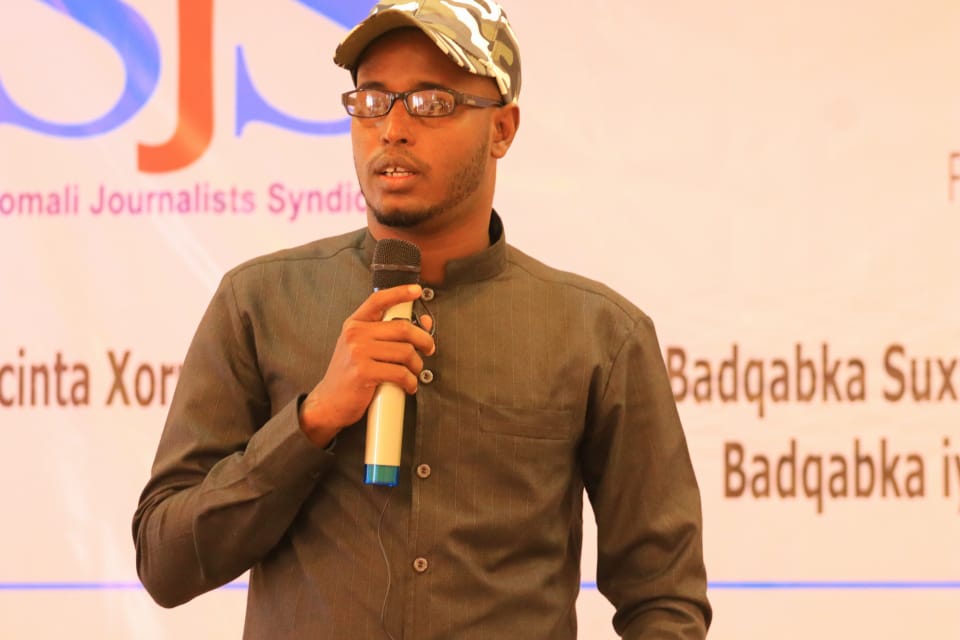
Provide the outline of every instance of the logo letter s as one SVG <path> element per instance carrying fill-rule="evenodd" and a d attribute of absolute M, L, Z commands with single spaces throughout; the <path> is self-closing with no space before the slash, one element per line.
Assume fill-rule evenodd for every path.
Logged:
<path fill-rule="evenodd" d="M 120 98 L 106 114 L 89 122 L 68 124 L 46 121 L 31 114 L 17 104 L 0 83 L 0 124 L 8 123 L 36 132 L 54 136 L 75 138 L 99 135 L 121 126 L 146 104 L 158 84 L 160 65 L 160 53 L 155 35 L 140 14 L 118 0 L 39 0 L 47 5 L 93 31 L 107 41 L 121 57 L 127 77 Z"/>
<path fill-rule="evenodd" d="M 265 122 L 287 130 L 314 135 L 338 135 L 349 131 L 349 118 L 331 121 L 311 121 L 298 118 L 285 113 L 266 101 L 256 89 L 247 67 L 242 47 L 237 47 L 237 55 L 236 100 L 237 104 L 236 113 L 235 134 L 239 137 L 248 123 L 255 122 Z M 373 4 L 372 2 L 343 2 L 343 0 L 297 0 L 303 5 L 323 15 L 346 28 L 350 28 L 366 16 Z"/>

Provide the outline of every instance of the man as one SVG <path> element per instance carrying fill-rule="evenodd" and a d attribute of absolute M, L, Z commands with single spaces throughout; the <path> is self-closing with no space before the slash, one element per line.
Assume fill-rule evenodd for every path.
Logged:
<path fill-rule="evenodd" d="M 346 94 L 357 176 L 368 204 L 368 229 L 255 259 L 226 273 L 188 351 L 152 471 L 133 522 L 139 576 L 158 603 L 173 607 L 251 570 L 245 638 L 575 639 L 584 487 L 590 497 L 598 522 L 598 587 L 615 606 L 614 628 L 625 638 L 704 638 L 710 617 L 702 550 L 699 494 L 652 325 L 632 304 L 600 284 L 548 268 L 506 244 L 501 218 L 492 210 L 497 163 L 506 154 L 519 127 L 520 58 L 515 38 L 500 8 L 485 0 L 383 1 L 339 46 L 334 60 L 352 72 L 357 89 Z M 394 381 L 408 393 L 398 487 L 363 484 L 364 416 L 377 385 Z M 401 238 L 420 246 L 423 284 L 370 292 L 373 244 L 384 238 Z M 428 311 L 419 323 L 381 321 L 388 307 L 420 298 Z"/>

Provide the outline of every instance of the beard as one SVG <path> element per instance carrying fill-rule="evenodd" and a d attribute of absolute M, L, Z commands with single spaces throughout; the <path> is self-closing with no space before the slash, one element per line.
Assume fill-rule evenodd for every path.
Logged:
<path fill-rule="evenodd" d="M 412 228 L 440 216 L 445 212 L 456 208 L 477 191 L 482 182 L 489 153 L 489 143 L 485 142 L 478 146 L 473 156 L 466 160 L 454 175 L 445 197 L 436 204 L 416 209 L 396 209 L 386 210 L 374 207 L 367 198 L 367 206 L 377 222 L 383 226 L 397 228 Z"/>

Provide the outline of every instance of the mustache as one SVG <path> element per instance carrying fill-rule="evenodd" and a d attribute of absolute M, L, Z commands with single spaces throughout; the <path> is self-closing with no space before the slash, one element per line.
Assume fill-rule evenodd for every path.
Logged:
<path fill-rule="evenodd" d="M 378 153 L 368 162 L 368 167 L 371 172 L 375 174 L 380 174 L 390 168 L 399 167 L 421 174 L 427 173 L 429 167 L 413 155 L 406 152 L 399 152 L 391 150 Z"/>

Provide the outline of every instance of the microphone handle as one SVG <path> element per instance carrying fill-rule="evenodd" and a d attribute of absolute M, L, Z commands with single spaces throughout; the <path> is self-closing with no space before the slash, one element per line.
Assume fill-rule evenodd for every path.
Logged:
<path fill-rule="evenodd" d="M 397 486 L 402 446 L 403 423 L 406 394 L 402 388 L 394 383 L 385 382 L 378 385 L 367 413 L 367 424 L 365 458 L 365 483 L 387 486 Z M 389 308 L 384 316 L 383 321 L 411 320 L 413 302 L 405 302 Z"/>

